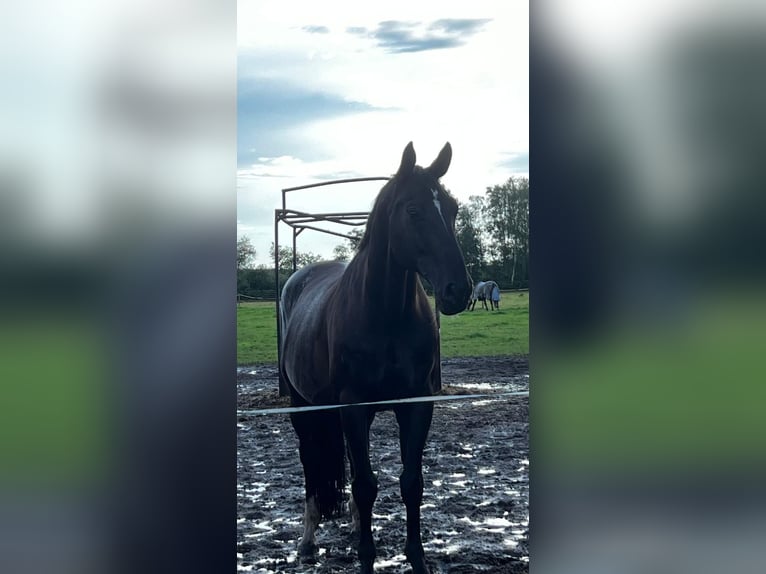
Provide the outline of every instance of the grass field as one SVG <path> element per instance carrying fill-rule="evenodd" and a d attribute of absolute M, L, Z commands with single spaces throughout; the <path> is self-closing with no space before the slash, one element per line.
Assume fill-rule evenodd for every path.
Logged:
<path fill-rule="evenodd" d="M 528 292 L 503 293 L 500 311 L 488 312 L 478 307 L 472 312 L 464 312 L 458 315 L 441 317 L 442 357 L 507 355 L 529 354 L 529 331 Z M 237 310 L 237 360 L 239 364 L 277 361 L 275 306 L 273 302 L 242 303 Z"/>
<path fill-rule="evenodd" d="M 535 358 L 535 399 L 538 460 L 593 474 L 604 472 L 634 472 L 643 475 L 697 471 L 729 473 L 738 468 L 762 467 L 766 459 L 766 390 L 763 359 L 766 354 L 766 302 L 761 298 L 718 293 L 697 303 L 683 320 L 645 327 L 635 322 L 605 331 L 562 352 Z"/>
<path fill-rule="evenodd" d="M 74 483 L 81 484 L 96 479 L 104 468 L 107 451 L 105 447 L 110 428 L 106 414 L 107 393 L 104 382 L 104 351 L 99 334 L 93 326 L 70 317 L 60 318 L 51 312 L 45 317 L 26 317 L 4 323 L 0 329 L 0 400 L 4 413 L 0 419 L 0 483 L 32 485 L 44 485 Z"/>

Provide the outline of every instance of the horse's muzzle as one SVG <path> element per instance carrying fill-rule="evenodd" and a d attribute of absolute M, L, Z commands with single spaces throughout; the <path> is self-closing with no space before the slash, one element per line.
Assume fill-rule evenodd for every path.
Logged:
<path fill-rule="evenodd" d="M 470 282 L 459 282 L 461 283 L 448 282 L 441 291 L 437 300 L 439 311 L 446 315 L 453 315 L 465 310 L 472 292 L 472 287 Z"/>

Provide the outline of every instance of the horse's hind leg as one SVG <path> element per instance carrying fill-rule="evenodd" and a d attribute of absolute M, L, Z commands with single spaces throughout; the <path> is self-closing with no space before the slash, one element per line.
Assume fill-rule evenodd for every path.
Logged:
<path fill-rule="evenodd" d="M 352 495 L 349 500 L 349 511 L 351 516 L 352 524 L 352 533 L 358 538 L 360 530 L 360 518 L 359 509 Z"/>
<path fill-rule="evenodd" d="M 311 556 L 317 551 L 315 533 L 320 521 L 320 515 L 318 503 L 315 496 L 308 496 L 305 503 L 304 522 L 304 532 L 298 547 L 298 554 L 303 557 Z"/>
<path fill-rule="evenodd" d="M 322 517 L 335 517 L 341 509 L 345 479 L 344 445 L 338 412 L 295 413 L 291 414 L 291 420 L 299 440 L 299 452 L 304 471 L 305 491 L 304 533 L 298 548 L 299 555 L 303 557 L 312 556 L 316 551 L 315 533 Z"/>
<path fill-rule="evenodd" d="M 400 442 L 403 471 L 400 477 L 400 485 L 402 497 L 406 506 L 407 522 L 407 533 L 405 549 L 405 554 L 413 569 L 413 574 L 424 574 L 429 572 L 425 559 L 420 530 L 420 508 L 423 492 L 422 455 L 431 423 L 433 408 L 433 402 L 426 403 L 399 405 L 394 409 L 400 429 Z"/>
<path fill-rule="evenodd" d="M 318 502 L 314 485 L 317 473 L 314 468 L 316 455 L 314 451 L 315 445 L 309 430 L 312 422 L 310 413 L 292 413 L 291 420 L 299 440 L 299 449 L 300 457 L 304 470 L 305 499 L 304 516 L 304 532 L 298 547 L 298 555 L 305 558 L 313 555 L 317 551 L 315 534 L 321 519 Z"/>
<path fill-rule="evenodd" d="M 367 408 L 363 407 L 346 407 L 342 409 L 341 417 L 353 473 L 351 488 L 354 504 L 358 508 L 359 522 L 359 541 L 358 552 L 362 574 L 372 574 L 376 552 L 371 530 L 372 508 L 377 495 L 377 481 L 370 464 L 369 455 L 369 430 L 372 419 Z"/>

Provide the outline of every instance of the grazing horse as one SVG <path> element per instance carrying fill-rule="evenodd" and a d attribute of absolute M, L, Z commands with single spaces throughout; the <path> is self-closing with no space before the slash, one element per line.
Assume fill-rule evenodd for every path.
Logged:
<path fill-rule="evenodd" d="M 486 282 L 482 281 L 475 284 L 475 285 L 468 304 L 468 310 L 474 311 L 477 300 L 481 300 L 484 306 L 486 299 L 484 296 L 483 288 Z"/>
<path fill-rule="evenodd" d="M 280 375 L 288 386 L 294 406 L 362 403 L 432 395 L 441 387 L 438 326 L 419 276 L 432 284 L 438 309 L 448 316 L 464 310 L 473 288 L 453 229 L 458 205 L 439 182 L 449 167 L 452 151 L 448 142 L 428 168 L 418 167 L 412 142 L 405 147 L 398 171 L 378 193 L 355 258 L 349 263 L 323 262 L 307 266 L 292 275 L 283 288 L 280 319 L 282 328 Z M 376 553 L 371 530 L 372 508 L 377 495 L 377 482 L 369 460 L 369 430 L 379 406 L 354 405 L 336 409 L 292 413 L 291 420 L 299 440 L 299 451 L 305 478 L 304 532 L 298 551 L 303 558 L 316 552 L 315 531 L 321 519 L 339 515 L 344 501 L 346 451 L 350 461 L 351 485 L 350 507 L 358 537 L 358 555 L 363 573 L 371 574 Z M 423 493 L 422 454 L 431 424 L 433 402 L 391 404 L 399 426 L 402 469 L 400 488 L 407 514 L 406 556 L 416 574 L 428 572 L 420 534 L 420 508 Z"/>
<path fill-rule="evenodd" d="M 478 283 L 477 283 L 472 294 L 468 307 L 469 310 L 474 310 L 477 300 L 482 302 L 482 305 L 485 310 L 495 309 L 499 309 L 499 301 L 500 297 L 499 288 L 496 282 L 492 281 L 483 281 Z M 489 300 L 489 307 L 487 303 Z"/>

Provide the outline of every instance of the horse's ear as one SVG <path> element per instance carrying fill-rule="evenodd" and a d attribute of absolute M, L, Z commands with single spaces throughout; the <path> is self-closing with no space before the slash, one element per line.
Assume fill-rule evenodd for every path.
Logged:
<path fill-rule="evenodd" d="M 443 176 L 447 171 L 451 162 L 452 150 L 450 143 L 447 141 L 437 157 L 428 169 L 429 172 L 437 179 Z"/>
<path fill-rule="evenodd" d="M 404 150 L 400 166 L 397 172 L 397 176 L 406 177 L 412 173 L 414 169 L 416 161 L 416 156 L 413 143 L 409 142 Z"/>

